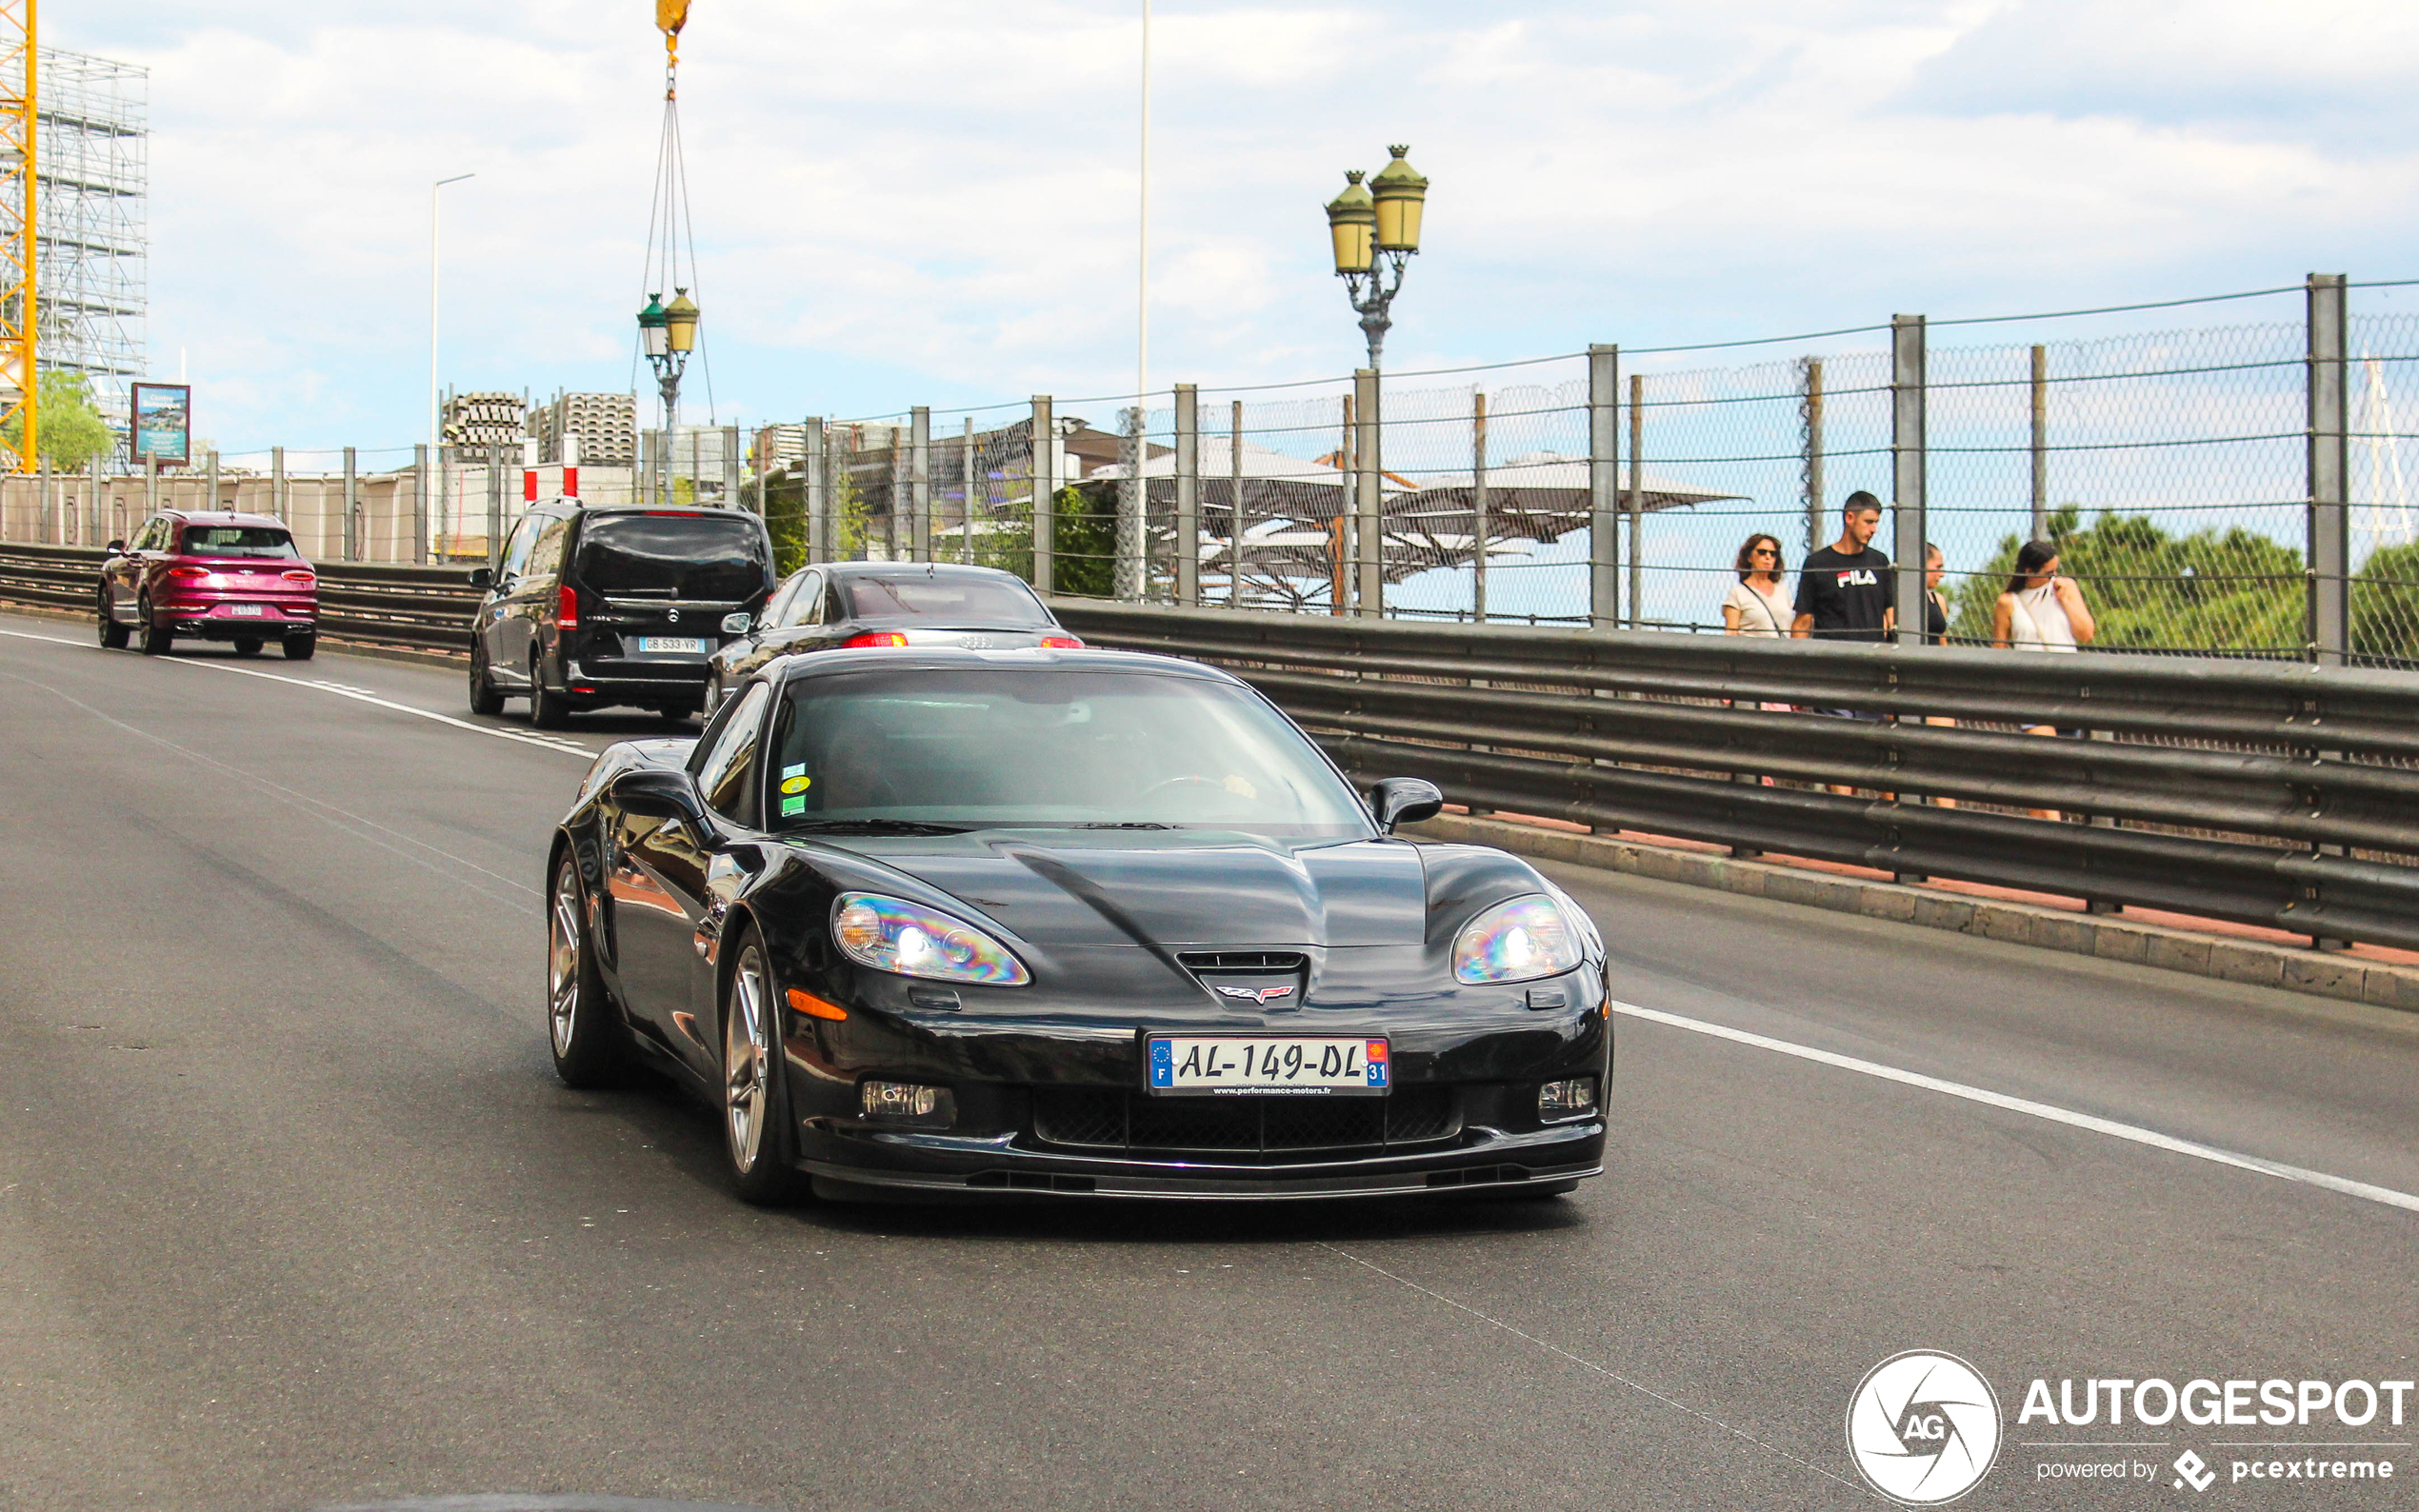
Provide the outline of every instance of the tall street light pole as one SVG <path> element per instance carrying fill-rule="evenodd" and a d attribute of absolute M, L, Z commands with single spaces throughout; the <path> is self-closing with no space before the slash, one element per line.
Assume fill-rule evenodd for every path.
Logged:
<path fill-rule="evenodd" d="M 434 181 L 431 189 L 430 324 L 430 371 L 429 433 L 431 458 L 442 468 L 442 441 L 439 417 L 440 393 L 439 361 L 440 222 L 440 191 L 445 186 L 475 177 L 472 171 Z"/>

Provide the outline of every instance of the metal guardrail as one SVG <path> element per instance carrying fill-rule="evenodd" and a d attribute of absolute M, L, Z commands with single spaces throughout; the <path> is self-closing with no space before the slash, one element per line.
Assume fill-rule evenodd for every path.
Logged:
<path fill-rule="evenodd" d="M 1059 617 L 1090 642 L 1225 664 L 1306 725 L 1354 776 L 1422 775 L 1467 805 L 1711 843 L 2280 927 L 2311 936 L 2419 945 L 2419 677 L 2398 672 L 2094 654 L 2064 656 L 1521 627 L 1451 626 L 1061 602 Z M 1926 798 L 2060 812 L 2081 823 L 1940 806 Z M 2036 725 L 2109 735 L 2110 739 L 2050 739 L 2021 732 Z"/>
<path fill-rule="evenodd" d="M 1060 618 L 1094 645 L 1163 652 L 1229 666 L 1303 723 L 1354 776 L 1422 775 L 1466 805 L 1729 846 L 2280 927 L 2308 935 L 2419 947 L 2419 677 L 2393 671 L 2101 654 L 2065 656 L 1397 621 L 1126 606 L 1059 599 Z M 333 564 L 320 566 L 323 633 L 370 643 L 458 650 L 480 595 L 459 568 Z M 92 605 L 96 549 L 0 545 L 0 600 L 79 609 Z M 2009 809 L 2053 809 L 2084 824 L 1939 805 L 1938 798 Z M 2051 740 L 2020 732 L 2041 725 L 2110 737 Z"/>
<path fill-rule="evenodd" d="M 470 623 L 483 593 L 468 585 L 469 568 L 319 562 L 320 633 L 332 637 L 371 644 L 450 651 L 467 650 Z M 105 554 L 98 548 L 0 543 L 0 601 L 75 610 L 94 609 L 98 568 Z"/>

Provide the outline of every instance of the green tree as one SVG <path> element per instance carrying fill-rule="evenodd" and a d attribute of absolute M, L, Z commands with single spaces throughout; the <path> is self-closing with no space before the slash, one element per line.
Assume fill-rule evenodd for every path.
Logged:
<path fill-rule="evenodd" d="M 116 437 L 92 403 L 89 380 L 81 373 L 53 369 L 38 374 L 37 447 L 56 469 L 80 470 L 94 457 L 115 449 Z M 20 417 L 0 426 L 0 440 L 13 450 L 22 448 L 23 423 Z"/>
<path fill-rule="evenodd" d="M 2145 516 L 2104 512 L 2087 527 L 2077 506 L 2056 509 L 2049 521 L 2049 537 L 2059 547 L 2060 572 L 2082 585 L 2099 627 L 2094 645 L 2114 648 L 2297 651 L 2306 642 L 2306 582 L 2301 552 L 2241 527 L 2172 535 Z M 2022 541 L 2010 533 L 1989 563 L 1960 585 L 1951 598 L 1951 636 L 1986 645 L 1989 639 L 1996 599 L 2006 589 Z"/>
<path fill-rule="evenodd" d="M 2409 662 L 2419 661 L 2419 542 L 2378 548 L 2362 566 L 2352 584 L 2352 647 L 2357 655 Z"/>

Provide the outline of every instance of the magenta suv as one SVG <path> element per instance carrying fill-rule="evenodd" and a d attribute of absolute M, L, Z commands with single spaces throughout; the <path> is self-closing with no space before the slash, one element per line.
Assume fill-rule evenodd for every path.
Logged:
<path fill-rule="evenodd" d="M 288 660 L 309 660 L 314 653 L 318 615 L 316 572 L 298 551 L 286 526 L 272 517 L 224 511 L 164 510 L 149 519 L 131 542 L 110 542 L 96 592 L 100 645 L 122 649 L 139 630 L 146 654 L 164 654 L 180 636 L 231 642 L 239 655 L 257 655 L 269 641 L 278 641 Z"/>

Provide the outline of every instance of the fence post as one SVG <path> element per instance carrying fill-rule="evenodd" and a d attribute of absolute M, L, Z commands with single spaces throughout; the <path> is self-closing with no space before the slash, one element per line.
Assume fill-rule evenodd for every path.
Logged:
<path fill-rule="evenodd" d="M 1031 396 L 1031 457 L 1029 467 L 1031 495 L 1032 586 L 1036 592 L 1046 595 L 1053 592 L 1054 562 L 1055 423 L 1052 401 L 1050 395 Z"/>
<path fill-rule="evenodd" d="M 805 532 L 806 561 L 811 565 L 831 560 L 828 513 L 829 448 L 825 428 L 820 417 L 809 416 L 803 420 L 805 448 Z"/>
<path fill-rule="evenodd" d="M 221 508 L 219 454 L 214 448 L 205 453 L 206 501 L 202 507 L 207 510 L 215 511 Z"/>
<path fill-rule="evenodd" d="M 1488 617 L 1487 595 L 1488 583 L 1489 489 L 1487 467 L 1488 426 L 1486 393 L 1474 388 L 1472 420 L 1472 558 L 1473 623 L 1486 624 Z"/>
<path fill-rule="evenodd" d="M 1629 488 L 1627 504 L 1629 542 L 1627 622 L 1633 629 L 1643 625 L 1643 543 L 1642 521 L 1644 510 L 1641 462 L 1643 440 L 1643 374 L 1632 373 L 1629 380 Z"/>
<path fill-rule="evenodd" d="M 412 522 L 414 535 L 412 562 L 424 565 L 430 560 L 429 519 L 430 449 L 426 443 L 415 443 L 414 448 L 413 474 L 414 478 Z"/>
<path fill-rule="evenodd" d="M 1618 345 L 1589 344 L 1589 354 L 1590 576 L 1589 608 L 1590 626 L 1600 629 L 1619 625 L 1618 458 Z"/>
<path fill-rule="evenodd" d="M 1239 607 L 1244 604 L 1243 591 L 1246 567 L 1245 554 L 1244 470 L 1243 466 L 1244 401 L 1231 401 L 1229 439 L 1229 529 L 1228 562 L 1229 583 L 1229 605 Z"/>
<path fill-rule="evenodd" d="M 1355 371 L 1356 416 L 1356 458 L 1360 468 L 1356 503 L 1358 553 L 1355 612 L 1362 617 L 1382 618 L 1384 613 L 1384 542 L 1382 520 L 1384 476 L 1382 465 L 1382 395 L 1380 372 L 1373 368 Z"/>
<path fill-rule="evenodd" d="M 1806 524 L 1804 551 L 1809 555 L 1824 544 L 1825 526 L 1824 429 L 1824 373 L 1822 358 L 1808 357 L 1800 359 L 1802 374 L 1801 418 L 1802 445 L 1802 490 Z"/>
<path fill-rule="evenodd" d="M 270 487 L 270 513 L 282 522 L 290 523 L 287 493 L 287 484 L 285 465 L 285 449 L 281 445 L 270 448 L 271 466 Z"/>
<path fill-rule="evenodd" d="M 145 516 L 146 520 L 158 511 L 158 461 L 155 453 L 147 452 L 145 456 Z"/>
<path fill-rule="evenodd" d="M 489 448 L 487 486 L 487 557 L 491 575 L 499 565 L 503 544 L 505 453 L 505 447 L 499 443 L 491 443 Z"/>
<path fill-rule="evenodd" d="M 2046 346 L 2036 344 L 2030 348 L 2030 393 L 2031 540 L 2046 540 L 2048 536 L 2047 407 L 2048 386 Z"/>
<path fill-rule="evenodd" d="M 1175 439 L 1174 547 L 1177 604 L 1196 607 L 1201 604 L 1200 570 L 1200 489 L 1198 386 L 1193 384 L 1176 384 L 1173 394 Z"/>
<path fill-rule="evenodd" d="M 972 417 L 969 415 L 963 418 L 963 438 L 961 455 L 962 490 L 959 545 L 956 560 L 970 564 L 975 560 L 973 545 L 978 479 L 987 469 L 978 468 L 976 435 Z"/>
<path fill-rule="evenodd" d="M 1896 638 L 1899 647 L 1921 647 L 1926 620 L 1924 553 L 1926 539 L 1926 322 L 1922 315 L 1897 315 L 1893 316 L 1892 429 L 1893 491 Z"/>
<path fill-rule="evenodd" d="M 355 447 L 346 446 L 342 452 L 343 556 L 346 561 L 360 560 L 357 502 L 358 498 L 356 458 Z"/>
<path fill-rule="evenodd" d="M 2348 393 L 2346 274 L 2308 275 L 2308 426 L 2309 431 L 2307 554 L 2309 658 L 2321 665 L 2343 666 L 2349 648 L 2349 550 L 2348 495 Z"/>
<path fill-rule="evenodd" d="M 1330 523 L 1329 547 L 1330 612 L 1334 617 L 1348 614 L 1353 585 L 1356 581 L 1358 528 L 1350 527 L 1358 501 L 1360 459 L 1356 388 L 1343 397 L 1338 454 L 1344 484 L 1335 519 Z"/>
<path fill-rule="evenodd" d="M 80 544 L 87 546 L 98 545 L 105 539 L 103 519 L 104 513 L 102 499 L 105 487 L 105 455 L 96 452 L 90 463 L 91 479 L 89 505 L 89 529 L 83 534 Z"/>
<path fill-rule="evenodd" d="M 910 409 L 910 560 L 929 563 L 933 560 L 931 545 L 930 408 L 918 406 Z"/>
<path fill-rule="evenodd" d="M 1148 527 L 1144 465 L 1147 458 L 1146 417 L 1140 398 L 1135 405 L 1120 410 L 1120 461 L 1127 472 L 1118 485 L 1114 533 L 1111 595 L 1120 602 L 1138 602 L 1144 597 L 1149 576 L 1144 558 L 1144 542 Z"/>
<path fill-rule="evenodd" d="M 745 507 L 742 487 L 742 469 L 739 452 L 740 439 L 740 427 L 734 424 L 720 428 L 719 433 L 723 479 L 723 507 L 743 511 Z"/>

